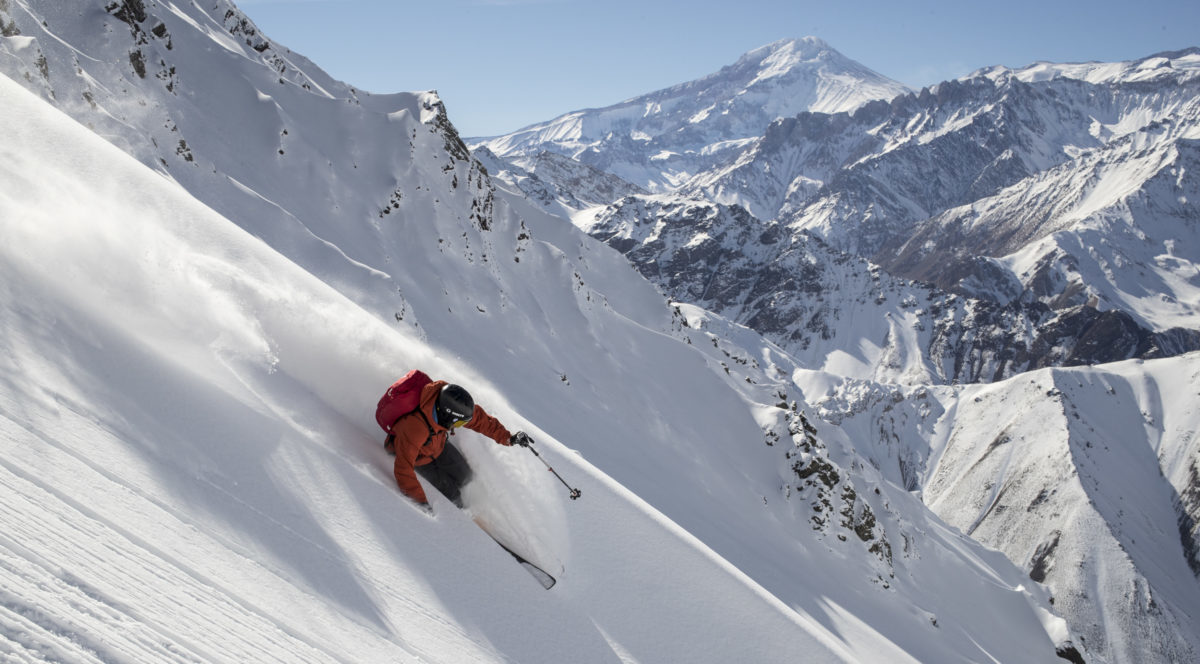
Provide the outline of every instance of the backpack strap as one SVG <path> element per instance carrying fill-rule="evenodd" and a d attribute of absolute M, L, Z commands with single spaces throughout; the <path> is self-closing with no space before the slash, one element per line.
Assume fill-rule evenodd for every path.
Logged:
<path fill-rule="evenodd" d="M 427 438 L 424 444 L 426 444 L 432 439 L 434 432 L 433 428 L 428 419 L 422 410 L 418 408 L 415 412 L 420 415 L 421 419 L 426 425 L 428 432 Z M 395 438 L 394 427 L 399 420 L 413 413 L 407 413 L 397 418 L 393 423 L 385 440 L 385 446 L 393 446 Z"/>
<path fill-rule="evenodd" d="M 428 444 L 432 440 L 434 433 L 433 428 L 428 419 L 421 408 L 417 408 L 417 412 L 421 417 L 421 418 L 426 425 L 428 431 L 428 435 L 426 441 L 422 445 Z"/>

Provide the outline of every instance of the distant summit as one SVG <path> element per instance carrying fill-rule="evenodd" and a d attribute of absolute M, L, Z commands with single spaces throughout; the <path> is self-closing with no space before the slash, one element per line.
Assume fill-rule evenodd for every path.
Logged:
<path fill-rule="evenodd" d="M 520 164 L 544 151 L 566 155 L 590 166 L 612 173 L 653 192 L 676 186 L 701 169 L 710 167 L 745 141 L 760 137 L 771 121 L 809 111 L 833 113 L 852 110 L 872 100 L 893 98 L 909 89 L 847 58 L 816 37 L 778 41 L 748 52 L 732 64 L 711 75 L 602 108 L 577 111 L 498 137 L 471 140 L 472 145 L 483 145 L 501 157 Z"/>
<path fill-rule="evenodd" d="M 727 110 L 741 110 L 750 105 L 739 96 L 749 93 L 785 92 L 793 93 L 794 97 L 768 99 L 763 107 L 772 120 L 806 111 L 833 113 L 853 110 L 867 101 L 890 98 L 907 91 L 905 87 L 869 69 L 835 50 L 825 41 L 815 37 L 777 41 L 746 53 L 735 63 L 704 79 L 673 88 L 668 91 L 684 91 L 707 85 L 714 91 L 723 89 L 733 93 L 727 104 Z"/>

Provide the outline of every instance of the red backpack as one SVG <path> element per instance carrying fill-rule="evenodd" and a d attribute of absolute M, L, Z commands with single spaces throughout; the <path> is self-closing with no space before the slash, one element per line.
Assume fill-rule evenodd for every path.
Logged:
<path fill-rule="evenodd" d="M 419 408 L 422 389 L 433 380 L 422 371 L 414 369 L 392 385 L 381 398 L 377 406 L 376 419 L 380 427 L 387 433 L 391 435 L 393 425 L 403 416 Z"/>

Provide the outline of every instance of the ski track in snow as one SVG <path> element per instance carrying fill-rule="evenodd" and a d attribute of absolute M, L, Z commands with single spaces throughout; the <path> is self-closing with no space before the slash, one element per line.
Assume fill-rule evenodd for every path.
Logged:
<path fill-rule="evenodd" d="M 0 482 L 11 498 L 0 510 L 9 529 L 1 541 L 15 567 L 5 579 L 6 608 L 10 616 L 24 618 L 26 630 L 12 630 L 23 649 L 33 652 L 59 646 L 65 639 L 77 643 L 83 654 L 102 662 L 135 661 L 299 661 L 312 662 L 338 659 L 312 643 L 303 643 L 270 617 L 241 604 L 237 595 L 222 591 L 214 580 L 180 563 L 169 554 L 121 529 L 69 496 L 51 494 L 44 483 L 30 482 L 27 461 L 19 459 L 20 451 L 46 446 L 48 441 L 6 430 L 4 470 Z M 76 488 L 85 480 L 94 493 L 110 496 L 129 492 L 79 468 L 73 470 Z M 52 606 L 22 606 L 18 597 L 45 596 L 62 602 Z M 81 542 L 87 542 L 86 556 L 77 551 Z M 84 495 L 85 500 L 96 500 L 96 495 Z"/>
<path fill-rule="evenodd" d="M 78 642 L 101 661 L 262 661 L 350 661 L 331 648 L 297 632 L 272 614 L 278 611 L 254 606 L 246 593 L 247 585 L 271 595 L 288 591 L 277 586 L 289 583 L 282 575 L 208 537 L 165 510 L 160 503 L 48 439 L 16 425 L 9 416 L 0 421 L 4 448 L 0 483 L 14 500 L 0 506 L 8 530 L 0 539 L 14 568 L 4 587 L 8 611 L 33 625 L 10 633 L 27 635 L 24 650 L 59 647 L 63 638 Z M 18 598 L 43 595 L 70 598 L 55 606 L 22 606 Z M 409 607 L 440 624 L 458 640 L 471 640 L 459 629 L 411 602 Z M 154 533 L 154 542 L 124 529 L 122 523 L 137 523 L 141 532 Z M 378 638 L 387 636 L 378 627 L 358 626 Z M 239 569 L 239 583 L 232 585 L 221 577 L 232 578 L 231 569 Z M 431 660 L 409 649 L 410 661 Z M 86 433 L 99 438 L 106 433 L 94 429 Z M 392 590 L 392 599 L 403 599 L 403 594 Z M 81 557 L 79 542 L 89 543 Z"/>

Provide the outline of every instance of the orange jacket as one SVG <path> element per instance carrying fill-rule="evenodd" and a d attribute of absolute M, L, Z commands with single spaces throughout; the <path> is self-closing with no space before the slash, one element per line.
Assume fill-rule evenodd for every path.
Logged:
<path fill-rule="evenodd" d="M 434 411 L 438 395 L 447 381 L 434 381 L 422 388 L 419 409 L 400 418 L 393 427 L 395 454 L 394 474 L 401 490 L 415 501 L 423 504 L 428 501 L 415 472 L 415 467 L 427 464 L 442 454 L 450 431 L 436 422 Z M 476 403 L 471 419 L 465 427 L 491 438 L 500 445 L 508 446 L 511 434 L 501 423 Z"/>

